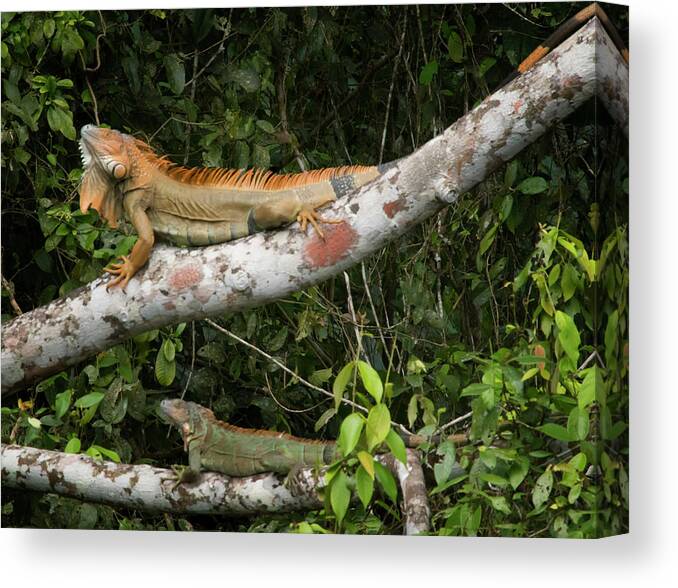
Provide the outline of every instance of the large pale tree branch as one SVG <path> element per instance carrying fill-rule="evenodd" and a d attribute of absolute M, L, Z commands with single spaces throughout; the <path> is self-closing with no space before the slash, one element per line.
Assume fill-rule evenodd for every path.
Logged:
<path fill-rule="evenodd" d="M 328 225 L 325 242 L 315 235 L 301 235 L 297 227 L 253 236 L 220 245 L 190 250 L 156 246 L 147 267 L 130 282 L 126 293 L 119 290 L 106 291 L 107 278 L 102 278 L 58 300 L 14 319 L 4 327 L 2 341 L 2 392 L 15 391 L 143 331 L 175 323 L 255 307 L 331 277 L 374 252 L 458 198 L 523 149 L 597 93 L 624 130 L 628 129 L 628 68 L 597 19 L 592 20 L 526 73 L 489 97 L 441 134 L 385 172 L 381 177 L 333 205 L 325 215 L 344 221 L 337 225 Z"/>
<path fill-rule="evenodd" d="M 87 456 L 19 446 L 2 444 L 0 451 L 2 459 L 2 483 L 5 487 L 52 493 L 87 501 L 152 512 L 166 512 L 174 514 L 203 514 L 235 516 L 310 510 L 322 508 L 323 503 L 317 493 L 324 485 L 321 475 L 319 479 L 312 469 L 304 470 L 295 478 L 299 483 L 294 495 L 283 485 L 283 478 L 273 474 L 263 474 L 247 477 L 230 477 L 214 472 L 204 472 L 195 484 L 181 484 L 174 489 L 173 471 L 147 465 L 131 465 L 97 461 Z M 428 531 L 430 513 L 423 473 L 417 451 L 408 449 L 408 460 L 406 465 L 399 462 L 389 454 L 380 455 L 376 458 L 393 472 L 401 486 L 404 524 L 403 533 L 411 535 Z"/>

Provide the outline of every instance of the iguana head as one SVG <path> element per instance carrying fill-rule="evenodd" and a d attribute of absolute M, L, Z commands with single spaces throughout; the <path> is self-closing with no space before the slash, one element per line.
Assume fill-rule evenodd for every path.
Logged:
<path fill-rule="evenodd" d="M 80 195 L 80 209 L 84 214 L 91 206 L 115 228 L 122 211 L 122 194 L 119 188 L 121 182 L 130 178 L 134 169 L 135 159 L 133 151 L 135 147 L 133 138 L 115 130 L 88 125 L 81 129 L 80 151 L 84 170 L 79 191 Z"/>
<path fill-rule="evenodd" d="M 212 411 L 201 406 L 195 403 L 178 399 L 166 399 L 161 401 L 159 408 L 159 416 L 166 422 L 177 427 L 181 433 L 186 447 L 191 435 L 201 430 L 206 421 L 214 420 L 214 415 Z"/>

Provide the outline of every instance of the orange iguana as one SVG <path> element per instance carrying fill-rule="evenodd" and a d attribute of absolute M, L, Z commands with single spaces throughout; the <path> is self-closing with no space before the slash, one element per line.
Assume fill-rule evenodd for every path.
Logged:
<path fill-rule="evenodd" d="M 309 221 L 322 237 L 318 222 L 337 223 L 320 217 L 316 210 L 376 178 L 394 163 L 377 166 L 348 166 L 322 169 L 292 174 L 276 175 L 269 171 L 210 168 L 185 168 L 157 155 L 147 144 L 131 136 L 109 129 L 87 125 L 82 128 L 80 146 L 84 170 L 80 190 L 80 208 L 84 212 L 93 206 L 113 227 L 124 213 L 137 231 L 139 237 L 130 255 L 105 270 L 116 276 L 108 285 L 125 287 L 129 280 L 147 261 L 156 235 L 180 245 L 208 245 L 227 241 L 249 235 L 257 231 L 281 226 L 298 220 L 304 232 Z M 545 41 L 530 54 L 504 83 L 530 69 L 569 35 L 593 17 L 598 17 L 627 62 L 628 53 L 619 34 L 598 4 L 592 3 L 566 21 Z"/>
<path fill-rule="evenodd" d="M 87 125 L 82 128 L 80 146 L 84 171 L 80 187 L 80 208 L 83 213 L 93 206 L 114 228 L 123 213 L 135 228 L 139 237 L 129 256 L 123 256 L 121 263 L 113 264 L 106 271 L 117 276 L 107 287 L 121 285 L 124 289 L 130 278 L 147 262 L 157 234 L 175 244 L 201 246 L 224 242 L 252 234 L 257 231 L 276 227 L 298 220 L 304 232 L 309 222 L 322 237 L 318 222 L 337 223 L 320 217 L 316 210 L 377 177 L 388 166 L 344 166 L 291 174 L 277 175 L 265 170 L 247 170 L 212 168 L 187 168 L 173 164 L 168 159 L 159 156 L 144 142 L 115 130 Z"/>

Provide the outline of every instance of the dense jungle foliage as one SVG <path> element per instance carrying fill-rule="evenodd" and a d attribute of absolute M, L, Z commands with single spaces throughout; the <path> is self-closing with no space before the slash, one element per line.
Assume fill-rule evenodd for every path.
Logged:
<path fill-rule="evenodd" d="M 180 438 L 154 415 L 160 399 L 182 395 L 213 409 L 219 418 L 241 426 L 274 429 L 314 438 L 339 439 L 352 457 L 335 469 L 325 510 L 243 519 L 157 515 L 79 502 L 54 495 L 3 490 L 2 525 L 59 528 L 328 532 L 383 534 L 402 532 L 398 491 L 389 473 L 375 468 L 369 454 L 388 434 L 388 418 L 419 432 L 455 434 L 448 442 L 423 445 L 434 535 L 596 537 L 628 530 L 628 142 L 600 105 L 592 101 L 452 206 L 348 272 L 350 293 L 342 276 L 258 309 L 217 318 L 217 323 L 270 354 L 307 381 L 370 408 L 368 422 L 344 404 L 335 403 L 204 321 L 148 332 L 2 401 L 2 441 L 133 463 L 185 464 Z M 405 156 L 481 102 L 526 55 L 582 5 L 523 3 L 478 5 L 3 13 L 2 21 L 2 320 L 36 308 L 98 277 L 106 264 L 130 250 L 136 235 L 108 228 L 95 212 L 80 213 L 76 191 L 82 170 L 77 145 L 79 127 L 99 123 L 141 137 L 176 162 L 199 166 L 262 167 L 284 172 L 353 163 L 372 164 Z M 626 7 L 605 7 L 624 37 L 629 22 Z M 455 462 L 468 473 L 451 478 Z"/>

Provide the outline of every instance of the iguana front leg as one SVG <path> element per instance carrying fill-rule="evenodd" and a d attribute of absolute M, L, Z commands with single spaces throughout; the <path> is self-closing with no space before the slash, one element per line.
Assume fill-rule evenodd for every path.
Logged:
<path fill-rule="evenodd" d="M 173 492 L 181 483 L 193 483 L 199 478 L 201 467 L 200 461 L 201 457 L 200 445 L 198 440 L 190 439 L 185 438 L 184 443 L 188 450 L 188 466 L 182 465 L 173 465 L 172 469 L 176 477 L 175 481 L 171 489 Z"/>
<path fill-rule="evenodd" d="M 129 256 L 121 256 L 122 263 L 113 263 L 110 267 L 104 268 L 104 271 L 117 276 L 107 284 L 107 290 L 120 285 L 124 290 L 131 277 L 147 262 L 154 243 L 154 234 L 152 225 L 146 211 L 148 204 L 146 196 L 142 189 L 125 195 L 124 205 L 127 216 L 132 223 L 139 237 Z"/>

